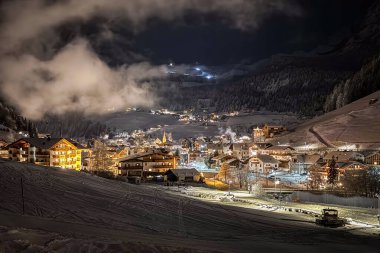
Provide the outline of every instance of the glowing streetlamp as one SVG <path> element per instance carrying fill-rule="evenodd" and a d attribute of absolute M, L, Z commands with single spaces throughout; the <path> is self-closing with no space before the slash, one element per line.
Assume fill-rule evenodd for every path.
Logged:
<path fill-rule="evenodd" d="M 274 183 L 275 185 L 275 189 L 276 191 L 277 185 L 281 184 L 280 183 L 280 180 L 276 180 L 276 178 Z"/>
<path fill-rule="evenodd" d="M 380 194 L 375 195 L 377 196 L 378 200 L 378 215 L 377 216 L 379 224 L 380 224 Z"/>
<path fill-rule="evenodd" d="M 232 183 L 232 181 L 230 179 L 228 182 L 229 188 L 228 196 L 229 195 L 231 195 L 230 191 L 230 187 Z"/>

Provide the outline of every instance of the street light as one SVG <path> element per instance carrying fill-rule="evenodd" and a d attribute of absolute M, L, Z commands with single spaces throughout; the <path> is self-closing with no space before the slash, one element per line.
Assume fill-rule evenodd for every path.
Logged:
<path fill-rule="evenodd" d="M 277 173 L 277 169 L 275 169 L 274 172 L 274 178 L 275 190 L 276 192 L 276 186 L 278 183 L 277 184 L 278 181 L 276 177 Z"/>
<path fill-rule="evenodd" d="M 228 195 L 231 195 L 230 191 L 230 187 L 232 183 L 232 181 L 230 179 L 228 183 L 229 185 L 229 190 Z"/>
<path fill-rule="evenodd" d="M 275 180 L 275 189 L 276 191 L 276 186 L 280 184 L 280 180 Z"/>
<path fill-rule="evenodd" d="M 378 200 L 378 215 L 377 216 L 379 224 L 380 226 L 380 194 L 375 195 L 377 196 Z"/>
<path fill-rule="evenodd" d="M 281 202 L 281 196 L 282 198 L 281 193 L 281 184 L 280 187 L 280 194 L 278 196 L 279 201 Z M 280 184 L 280 180 L 275 180 L 275 188 L 276 186 L 276 185 Z"/>

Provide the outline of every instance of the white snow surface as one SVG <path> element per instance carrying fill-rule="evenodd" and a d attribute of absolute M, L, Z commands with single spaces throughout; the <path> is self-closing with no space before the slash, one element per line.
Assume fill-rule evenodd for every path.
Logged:
<path fill-rule="evenodd" d="M 167 192 L 160 187 L 149 185 L 133 185 L 123 182 L 100 178 L 89 174 L 57 168 L 43 167 L 0 160 L 0 252 L 216 252 L 322 252 L 377 252 L 378 238 L 356 235 L 341 229 L 329 229 L 316 226 L 309 218 L 271 211 L 254 210 L 217 202 L 205 202 L 189 197 Z M 23 181 L 25 207 L 25 214 L 22 216 L 21 177 Z"/>
<path fill-rule="evenodd" d="M 338 109 L 314 118 L 303 123 L 297 126 L 295 130 L 285 135 L 275 138 L 276 141 L 294 146 L 305 145 L 304 150 L 315 149 L 324 146 L 311 130 L 313 130 L 326 142 L 334 147 L 341 149 L 346 149 L 350 146 L 356 147 L 355 143 L 359 145 L 359 149 L 380 149 L 380 136 L 379 132 L 380 120 L 380 99 L 380 91 L 378 91 Z M 379 100 L 374 104 L 370 105 L 369 102 L 372 98 Z"/>

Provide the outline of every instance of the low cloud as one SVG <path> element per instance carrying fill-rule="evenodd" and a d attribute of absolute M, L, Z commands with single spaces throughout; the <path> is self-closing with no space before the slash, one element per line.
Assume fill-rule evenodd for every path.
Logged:
<path fill-rule="evenodd" d="M 94 54 L 85 40 L 77 40 L 67 46 L 52 59 L 47 61 L 41 61 L 31 55 L 23 55 L 17 58 L 12 57 L 1 62 L 1 67 L 3 74 L 2 92 L 12 103 L 17 105 L 26 117 L 37 120 L 47 113 L 61 114 L 72 111 L 79 111 L 89 114 L 98 114 L 123 109 L 128 105 L 139 106 L 149 106 L 154 104 L 156 98 L 150 93 L 148 88 L 144 86 L 143 79 L 164 76 L 164 67 L 154 67 L 147 63 L 142 63 L 125 66 L 115 69 L 111 69 Z M 22 70 L 18 69 L 22 66 Z"/>
<path fill-rule="evenodd" d="M 19 108 L 22 114 L 29 118 L 38 119 L 47 113 L 62 114 L 69 111 L 82 111 L 88 114 L 101 113 L 121 109 L 128 106 L 152 106 L 157 99 L 144 84 L 145 79 L 162 77 L 165 72 L 162 66 L 151 66 L 147 61 L 119 67 L 111 68 L 99 58 L 89 45 L 87 41 L 79 36 L 63 47 L 56 48 L 56 44 L 60 42 L 55 30 L 56 28 L 69 22 L 87 22 L 96 17 L 101 17 L 108 21 L 117 22 L 118 19 L 127 20 L 130 30 L 137 32 L 141 31 L 149 20 L 156 18 L 167 20 L 180 20 L 187 12 L 192 11 L 203 13 L 215 13 L 221 16 L 223 21 L 238 29 L 247 30 L 256 28 L 268 15 L 279 12 L 289 15 L 300 15 L 301 11 L 293 4 L 279 0 L 120 0 L 88 0 L 84 1 L 66 0 L 51 1 L 41 0 L 16 0 L 12 1 L 4 1 L 0 9 L 1 18 L 0 29 L 0 78 L 1 92 L 9 102 Z M 104 40 L 113 40 L 113 33 L 106 24 L 100 38 Z M 137 52 L 128 52 L 124 55 L 129 55 L 139 59 L 146 59 Z"/>

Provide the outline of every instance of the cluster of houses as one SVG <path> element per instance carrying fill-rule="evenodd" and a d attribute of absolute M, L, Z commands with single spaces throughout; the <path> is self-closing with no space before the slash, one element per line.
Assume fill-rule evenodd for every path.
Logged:
<path fill-rule="evenodd" d="M 254 175 L 266 178 L 275 171 L 305 175 L 310 172 L 319 173 L 322 179 L 326 180 L 330 162 L 334 158 L 336 168 L 341 176 L 348 170 L 364 170 L 380 164 L 380 152 L 375 151 L 299 150 L 290 146 L 276 145 L 264 141 L 274 135 L 286 130 L 283 126 L 267 126 L 253 129 L 252 137 L 245 136 L 237 139 L 230 136 L 217 136 L 211 139 L 203 137 L 195 138 L 187 138 L 174 142 L 170 136 L 164 132 L 162 139 L 153 139 L 149 141 L 143 133 L 136 132 L 131 142 L 127 146 L 122 138 L 105 140 L 92 140 L 85 143 L 80 143 L 68 138 L 52 138 L 48 136 L 41 138 L 22 138 L 11 143 L 0 140 L 0 158 L 47 166 L 60 167 L 68 169 L 92 171 L 105 170 L 117 177 L 125 177 L 130 180 L 181 181 L 199 181 L 203 177 L 210 177 L 226 182 L 233 182 L 238 183 L 242 178 Z M 204 168 L 197 168 L 201 164 Z"/>

